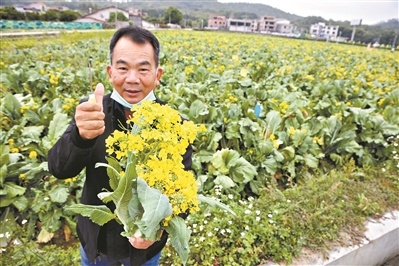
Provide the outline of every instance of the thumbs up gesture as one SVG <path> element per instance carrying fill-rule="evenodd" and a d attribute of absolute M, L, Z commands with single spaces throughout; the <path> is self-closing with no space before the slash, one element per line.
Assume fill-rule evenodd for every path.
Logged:
<path fill-rule="evenodd" d="M 89 99 L 89 101 L 79 104 L 76 109 L 75 116 L 76 125 L 78 129 L 80 136 L 84 139 L 93 139 L 102 134 L 105 130 L 105 123 L 104 121 L 105 115 L 103 112 L 103 104 L 104 88 L 103 84 L 99 83 L 96 87 L 93 98 Z"/>

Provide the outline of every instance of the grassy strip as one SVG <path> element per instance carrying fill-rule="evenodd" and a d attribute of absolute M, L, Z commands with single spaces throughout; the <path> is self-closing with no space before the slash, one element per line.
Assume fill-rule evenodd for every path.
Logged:
<path fill-rule="evenodd" d="M 36 47 L 53 44 L 65 45 L 80 41 L 99 39 L 106 39 L 108 42 L 115 30 L 94 30 L 92 31 L 62 31 L 56 35 L 23 36 L 13 37 L 6 37 L 2 36 L 1 45 L 3 51 L 17 49 L 22 49 Z"/>

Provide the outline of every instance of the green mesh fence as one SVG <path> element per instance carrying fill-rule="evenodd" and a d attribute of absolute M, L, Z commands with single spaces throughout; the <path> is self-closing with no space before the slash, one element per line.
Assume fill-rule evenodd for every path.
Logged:
<path fill-rule="evenodd" d="M 102 29 L 102 23 L 80 22 L 62 22 L 40 21 L 25 21 L 5 20 L 0 20 L 0 29 L 64 29 L 68 30 L 85 29 Z"/>

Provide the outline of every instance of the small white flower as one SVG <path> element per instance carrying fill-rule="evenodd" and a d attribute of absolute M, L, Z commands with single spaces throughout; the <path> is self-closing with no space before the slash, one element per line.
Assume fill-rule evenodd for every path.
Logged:
<path fill-rule="evenodd" d="M 261 211 L 259 210 L 257 210 L 255 211 L 256 215 L 260 215 Z"/>
<path fill-rule="evenodd" d="M 291 203 L 291 200 L 287 199 L 287 203 Z"/>
<path fill-rule="evenodd" d="M 254 197 L 250 196 L 248 199 L 248 201 L 253 201 L 254 199 Z"/>
<path fill-rule="evenodd" d="M 226 232 L 230 234 L 231 232 L 231 230 L 230 229 L 226 229 Z"/>
<path fill-rule="evenodd" d="M 15 239 L 12 241 L 14 245 L 21 245 L 22 244 L 21 240 L 17 239 Z"/>
<path fill-rule="evenodd" d="M 202 224 L 199 229 L 201 231 L 203 231 L 204 227 Z"/>
<path fill-rule="evenodd" d="M 232 220 L 228 221 L 229 225 L 232 225 L 234 223 L 231 221 Z"/>
<path fill-rule="evenodd" d="M 256 221 L 260 221 L 261 219 L 258 215 L 256 218 Z"/>
<path fill-rule="evenodd" d="M 235 197 L 231 194 L 229 194 L 228 197 L 229 199 L 233 199 Z"/>
<path fill-rule="evenodd" d="M 22 220 L 21 224 L 22 222 L 22 226 L 23 225 L 27 223 L 28 222 L 25 218 L 24 220 Z"/>
<path fill-rule="evenodd" d="M 240 236 L 241 234 L 241 237 L 245 237 L 245 232 L 241 232 Z"/>
<path fill-rule="evenodd" d="M 383 171 L 381 172 L 386 172 L 386 169 L 384 168 L 380 169 Z"/>
<path fill-rule="evenodd" d="M 205 237 L 200 237 L 199 241 L 202 242 L 205 240 Z"/>
<path fill-rule="evenodd" d="M 197 224 L 193 224 L 192 227 L 195 228 L 197 227 Z"/>
<path fill-rule="evenodd" d="M 270 212 L 268 215 L 269 218 L 272 218 L 273 216 Z"/>
<path fill-rule="evenodd" d="M 275 222 L 273 220 L 269 220 L 269 223 L 272 224 Z"/>
<path fill-rule="evenodd" d="M 205 220 L 204 223 L 205 224 L 207 224 L 209 222 Z"/>
<path fill-rule="evenodd" d="M 253 208 L 253 204 L 249 204 L 248 208 L 251 209 Z"/>
<path fill-rule="evenodd" d="M 248 231 L 249 230 L 249 226 L 247 226 L 249 225 L 245 226 L 245 230 Z"/>
<path fill-rule="evenodd" d="M 225 234 L 226 232 L 225 228 L 224 230 L 223 228 L 221 231 L 221 234 Z"/>
<path fill-rule="evenodd" d="M 210 237 L 213 235 L 212 232 L 208 232 L 207 236 Z"/>
<path fill-rule="evenodd" d="M 218 232 L 219 230 L 220 229 L 216 227 L 215 229 L 214 227 L 214 231 Z"/>
<path fill-rule="evenodd" d="M 245 213 L 246 214 L 250 214 L 252 212 L 249 210 L 245 210 L 244 214 Z"/>
<path fill-rule="evenodd" d="M 48 201 L 50 198 L 49 197 L 45 197 L 44 200 L 44 201 Z"/>

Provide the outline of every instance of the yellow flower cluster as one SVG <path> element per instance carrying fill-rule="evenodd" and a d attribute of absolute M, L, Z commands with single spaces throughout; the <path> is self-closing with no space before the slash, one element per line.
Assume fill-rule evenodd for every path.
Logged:
<path fill-rule="evenodd" d="M 285 101 L 282 101 L 279 105 L 281 113 L 284 113 L 282 114 L 286 113 L 287 109 L 289 108 L 289 104 Z"/>
<path fill-rule="evenodd" d="M 65 98 L 64 104 L 62 105 L 62 109 L 67 112 L 74 111 L 76 106 L 78 103 L 78 101 L 73 98 Z"/>
<path fill-rule="evenodd" d="M 132 108 L 133 117 L 126 122 L 133 127 L 131 131 L 114 131 L 106 140 L 107 153 L 121 162 L 125 162 L 129 152 L 133 152 L 137 159 L 136 169 L 139 177 L 145 180 L 148 185 L 159 190 L 168 197 L 173 210 L 172 216 L 189 211 L 192 213 L 198 211 L 197 186 L 196 180 L 192 172 L 184 170 L 184 166 L 182 162 L 182 158 L 189 144 L 193 143 L 198 132 L 204 130 L 204 127 L 199 127 L 190 121 L 183 121 L 178 112 L 167 105 L 162 105 L 148 101 L 144 101 L 141 105 L 137 105 Z M 173 217 L 168 217 L 165 222 L 170 219 Z"/>

